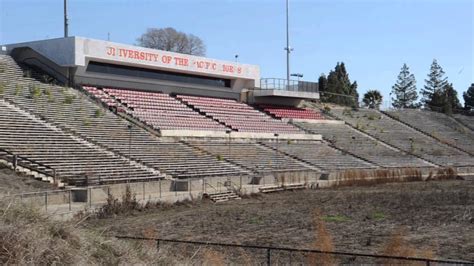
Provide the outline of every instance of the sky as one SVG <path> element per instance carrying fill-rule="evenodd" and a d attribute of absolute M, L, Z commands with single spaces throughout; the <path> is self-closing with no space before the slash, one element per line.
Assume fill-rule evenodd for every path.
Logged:
<path fill-rule="evenodd" d="M 291 55 L 290 73 L 302 73 L 306 81 L 316 81 L 321 73 L 327 74 L 339 62 L 345 63 L 352 81 L 357 80 L 360 95 L 368 90 L 377 89 L 383 93 L 387 105 L 389 93 L 404 62 L 416 76 L 418 90 L 424 85 L 432 60 L 436 58 L 445 71 L 449 81 L 454 85 L 462 102 L 462 94 L 474 81 L 474 0 L 290 0 L 290 45 L 294 50 Z M 150 27 L 173 27 L 181 31 L 199 36 L 207 44 L 207 57 L 225 60 L 235 60 L 234 55 L 239 54 L 238 62 L 261 65 L 261 77 L 286 78 L 286 39 L 285 0 L 68 0 L 69 35 L 100 39 L 129 44 L 136 44 L 136 39 Z M 0 44 L 12 43 L 50 38 L 63 37 L 63 0 L 0 0 Z"/>

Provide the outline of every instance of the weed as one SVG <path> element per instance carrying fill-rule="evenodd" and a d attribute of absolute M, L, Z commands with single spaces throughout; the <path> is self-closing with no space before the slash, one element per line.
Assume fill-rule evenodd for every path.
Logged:
<path fill-rule="evenodd" d="M 223 161 L 223 156 L 219 154 L 216 156 L 217 161 L 218 160 L 219 161 Z"/>
<path fill-rule="evenodd" d="M 42 94 L 42 92 L 40 88 L 36 86 L 32 86 L 30 87 L 29 88 L 29 97 L 33 99 L 38 99 Z"/>
<path fill-rule="evenodd" d="M 94 115 L 95 118 L 99 118 L 103 116 L 104 115 L 101 109 L 99 109 L 99 108 L 95 110 Z"/>
<path fill-rule="evenodd" d="M 375 212 L 371 215 L 371 217 L 372 219 L 377 220 L 382 220 L 386 218 L 385 214 L 382 212 L 377 211 Z"/>
<path fill-rule="evenodd" d="M 16 96 L 20 95 L 20 92 L 21 94 L 23 88 L 18 83 L 15 88 L 14 95 Z"/>
<path fill-rule="evenodd" d="M 73 95 L 65 95 L 63 102 L 65 104 L 72 104 L 75 98 L 75 96 Z"/>
<path fill-rule="evenodd" d="M 322 221 L 323 220 L 326 222 L 345 222 L 350 220 L 350 218 L 346 216 L 342 215 L 326 215 L 322 217 Z"/>

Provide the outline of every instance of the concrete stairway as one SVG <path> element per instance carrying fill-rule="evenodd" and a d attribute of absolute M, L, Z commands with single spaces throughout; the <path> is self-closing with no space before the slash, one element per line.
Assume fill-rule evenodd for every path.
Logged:
<path fill-rule="evenodd" d="M 206 192 L 205 197 L 207 197 L 212 201 L 216 203 L 221 202 L 223 202 L 231 200 L 238 200 L 242 198 L 234 192 L 232 191 L 226 191 L 224 192 L 219 192 L 207 193 Z"/>

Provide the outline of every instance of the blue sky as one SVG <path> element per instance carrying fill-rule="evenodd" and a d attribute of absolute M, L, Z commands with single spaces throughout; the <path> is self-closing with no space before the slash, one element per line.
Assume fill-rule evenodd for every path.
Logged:
<path fill-rule="evenodd" d="M 474 0 L 290 0 L 290 22 L 291 46 L 295 49 L 291 58 L 291 72 L 304 73 L 304 80 L 316 80 L 321 73 L 327 73 L 339 61 L 345 62 L 352 80 L 357 80 L 361 94 L 370 89 L 377 89 L 382 91 L 386 99 L 403 63 L 407 63 L 416 77 L 418 89 L 422 87 L 433 58 L 437 58 L 457 90 L 462 102 L 462 94 L 474 80 Z M 234 55 L 239 54 L 239 62 L 261 65 L 262 77 L 286 77 L 285 34 L 285 0 L 166 0 L 69 0 L 70 35 L 106 39 L 109 32 L 111 41 L 134 44 L 138 36 L 149 27 L 172 27 L 201 37 L 207 45 L 207 56 L 225 60 L 234 60 Z M 0 0 L 0 43 L 10 43 L 62 36 L 62 0 Z"/>

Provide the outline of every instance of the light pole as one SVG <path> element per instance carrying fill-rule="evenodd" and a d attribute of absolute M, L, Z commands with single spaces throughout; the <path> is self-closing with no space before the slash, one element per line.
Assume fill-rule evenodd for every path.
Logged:
<path fill-rule="evenodd" d="M 293 77 L 297 77 L 297 81 L 299 82 L 301 80 L 299 79 L 303 77 L 303 74 L 299 73 L 294 73 L 290 75 Z"/>
<path fill-rule="evenodd" d="M 290 47 L 289 40 L 289 0 L 286 0 L 286 47 L 284 48 L 287 52 L 287 84 L 289 87 L 290 77 L 290 53 L 294 50 Z"/>
<path fill-rule="evenodd" d="M 68 36 L 68 26 L 67 9 L 67 0 L 64 0 L 64 37 L 67 38 Z"/>

